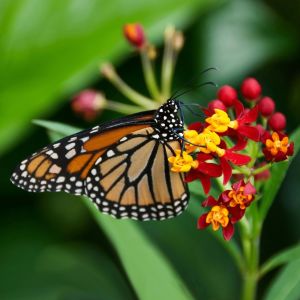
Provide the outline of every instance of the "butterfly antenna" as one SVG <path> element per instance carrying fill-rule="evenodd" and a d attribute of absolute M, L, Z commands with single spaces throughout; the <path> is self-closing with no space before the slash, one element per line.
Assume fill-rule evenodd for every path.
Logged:
<path fill-rule="evenodd" d="M 203 86 L 207 85 L 211 85 L 215 87 L 219 87 L 218 86 L 215 82 L 209 81 L 207 82 L 201 83 L 193 86 L 184 90 L 180 93 L 173 95 L 171 99 L 175 99 L 178 98 L 183 95 L 195 89 L 197 89 Z"/>
<path fill-rule="evenodd" d="M 177 97 L 181 96 L 182 94 L 182 91 L 184 90 L 187 91 L 183 93 L 183 94 L 186 93 L 191 90 L 197 88 L 199 88 L 199 84 L 197 84 L 197 81 L 200 76 L 212 70 L 217 71 L 218 71 L 218 69 L 214 67 L 211 67 L 206 69 L 201 72 L 200 73 L 200 74 L 195 76 L 189 81 L 184 85 L 184 87 L 176 91 L 171 95 L 170 99 L 174 99 Z M 216 86 L 216 84 L 213 85 Z M 201 84 L 200 86 L 202 86 Z M 190 89 L 187 89 L 188 88 Z"/>

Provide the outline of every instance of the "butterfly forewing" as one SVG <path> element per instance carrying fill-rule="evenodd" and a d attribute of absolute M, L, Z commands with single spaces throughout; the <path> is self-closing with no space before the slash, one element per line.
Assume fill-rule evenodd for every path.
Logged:
<path fill-rule="evenodd" d="M 60 140 L 44 148 L 40 151 L 32 155 L 18 166 L 12 176 L 11 181 L 19 187 L 30 192 L 40 192 L 49 191 L 54 192 L 59 191 L 63 191 L 79 195 L 84 194 L 84 183 L 88 174 L 95 163 L 104 152 L 121 138 L 133 131 L 143 128 L 148 127 L 147 121 L 151 112 L 148 114 L 137 114 L 138 120 L 135 118 L 131 119 L 127 117 L 119 120 L 119 123 L 113 122 L 92 128 L 91 130 L 86 130 Z"/>

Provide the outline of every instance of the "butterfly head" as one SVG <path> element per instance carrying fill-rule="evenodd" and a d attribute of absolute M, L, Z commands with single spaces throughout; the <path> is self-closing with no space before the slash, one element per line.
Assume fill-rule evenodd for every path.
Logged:
<path fill-rule="evenodd" d="M 181 110 L 180 105 L 178 101 L 174 99 L 170 99 L 157 110 L 155 115 L 154 120 L 156 124 L 156 130 L 161 137 L 164 141 L 168 141 L 178 139 L 178 136 L 181 136 L 184 128 L 183 116 Z"/>

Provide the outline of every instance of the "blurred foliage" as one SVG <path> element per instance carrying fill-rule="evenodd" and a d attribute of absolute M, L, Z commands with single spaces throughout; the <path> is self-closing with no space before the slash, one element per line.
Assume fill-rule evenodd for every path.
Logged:
<path fill-rule="evenodd" d="M 189 289 L 190 298 L 203 299 L 239 299 L 240 284 L 237 270 L 228 254 L 208 232 L 198 232 L 195 225 L 197 213 L 202 213 L 195 195 L 187 212 L 176 219 L 163 222 L 135 223 L 116 221 L 100 214 L 101 222 L 106 223 L 101 231 L 81 200 L 65 194 L 29 194 L 17 189 L 9 183 L 10 173 L 19 161 L 49 141 L 44 130 L 30 125 L 30 120 L 44 118 L 88 127 L 92 124 L 85 124 L 72 115 L 68 102 L 74 92 L 89 86 L 102 88 L 112 98 L 121 96 L 98 77 L 98 64 L 107 60 L 113 61 L 124 78 L 143 91 L 138 60 L 124 43 L 121 30 L 124 23 L 138 21 L 144 25 L 151 39 L 160 46 L 165 25 L 172 23 L 186 32 L 186 45 L 179 59 L 175 85 L 182 88 L 188 79 L 198 75 L 206 67 L 216 66 L 220 70 L 208 76 L 218 83 L 239 84 L 244 76 L 254 75 L 264 84 L 264 92 L 275 99 L 277 107 L 287 115 L 290 130 L 299 124 L 300 96 L 299 24 L 300 8 L 296 1 L 257 1 L 253 0 L 211 1 L 181 0 L 153 1 L 115 0 L 110 1 L 56 0 L 1 0 L 0 5 L 0 74 L 0 138 L 0 182 L 3 193 L 0 224 L 1 239 L 0 299 L 147 299 L 135 284 L 140 272 L 148 272 L 147 263 L 143 269 L 142 261 L 151 262 L 151 256 L 156 261 L 147 277 L 152 282 L 145 282 L 142 276 L 137 282 L 151 285 L 161 296 L 170 288 L 158 271 L 163 268 L 179 291 L 177 295 L 187 295 L 184 291 Z M 269 213 L 265 226 L 262 244 L 262 261 L 279 250 L 298 242 L 300 230 L 299 177 L 300 159 L 298 155 L 295 159 Z M 261 285 L 259 297 L 267 299 L 299 299 L 299 261 L 293 261 L 277 272 L 266 276 Z M 188 100 L 207 102 L 216 90 L 205 88 L 185 96 Z M 133 251 L 129 261 L 124 261 L 121 240 Z M 98 121 L 118 116 L 106 111 Z M 135 242 L 148 246 L 133 247 Z M 272 278 L 276 278 L 274 285 L 270 285 Z M 138 265 L 134 266 L 136 256 Z"/>

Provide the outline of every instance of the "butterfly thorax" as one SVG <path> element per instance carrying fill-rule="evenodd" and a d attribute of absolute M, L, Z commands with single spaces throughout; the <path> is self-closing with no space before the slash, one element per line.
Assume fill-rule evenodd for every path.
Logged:
<path fill-rule="evenodd" d="M 181 135 L 182 137 L 183 127 L 183 122 L 178 115 L 180 112 L 180 106 L 176 100 L 170 99 L 158 109 L 154 116 L 154 120 L 156 124 L 155 128 L 154 128 L 161 141 L 167 141 L 178 140 Z"/>

